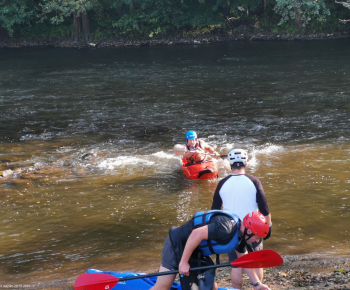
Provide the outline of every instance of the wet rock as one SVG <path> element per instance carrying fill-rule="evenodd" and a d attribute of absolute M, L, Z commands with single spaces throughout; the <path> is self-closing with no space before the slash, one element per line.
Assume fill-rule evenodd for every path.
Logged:
<path fill-rule="evenodd" d="M 0 175 L 1 177 L 12 176 L 14 172 L 12 171 L 14 170 L 9 169 L 8 170 L 2 171 Z"/>
<path fill-rule="evenodd" d="M 21 170 L 14 170 L 8 169 L 6 170 L 1 172 L 0 175 L 1 178 L 21 178 L 23 177 L 21 173 L 23 171 Z"/>
<path fill-rule="evenodd" d="M 83 160 L 91 159 L 93 157 L 93 153 L 84 153 L 81 157 L 82 161 Z"/>

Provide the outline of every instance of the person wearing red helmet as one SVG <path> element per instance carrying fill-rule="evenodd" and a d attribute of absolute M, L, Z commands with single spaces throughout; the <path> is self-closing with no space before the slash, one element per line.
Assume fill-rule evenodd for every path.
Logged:
<path fill-rule="evenodd" d="M 181 287 L 184 290 L 198 289 L 207 290 L 217 289 L 217 285 L 215 282 L 215 270 L 213 269 L 198 273 L 197 271 L 189 271 L 190 267 L 213 265 L 210 255 L 227 253 L 235 249 L 240 257 L 247 254 L 247 244 L 258 241 L 267 236 L 269 229 L 268 222 L 262 214 L 257 212 L 253 212 L 244 217 L 242 222 L 237 215 L 220 210 L 211 210 L 196 213 L 193 218 L 181 226 L 177 227 L 171 227 L 169 234 L 165 241 L 162 253 L 162 261 L 158 272 L 163 272 L 171 270 L 178 270 L 180 275 Z M 176 277 L 175 273 L 158 277 L 156 283 L 150 290 L 167 290 L 171 288 Z M 254 269 L 244 269 L 249 278 L 255 290 L 269 290 L 270 288 L 266 285 L 262 284 Z"/>
<path fill-rule="evenodd" d="M 258 178 L 252 175 L 246 174 L 245 170 L 248 160 L 248 154 L 246 150 L 240 149 L 234 149 L 229 152 L 228 157 L 231 166 L 232 172 L 231 174 L 220 181 L 213 196 L 212 210 L 218 210 L 222 208 L 224 210 L 238 215 L 240 219 L 244 220 L 243 218 L 249 213 L 259 211 L 266 219 L 268 223 L 268 233 L 264 239 L 265 240 L 271 236 L 271 228 L 272 224 L 270 211 L 262 184 Z M 243 277 L 242 269 L 238 268 L 231 268 L 231 281 L 233 289 L 241 289 L 243 285 Z M 262 239 L 258 242 L 251 243 L 248 247 L 249 252 L 263 249 L 263 244 Z M 228 254 L 230 263 L 239 257 L 236 251 L 233 251 Z M 255 269 L 255 270 L 261 282 L 263 278 L 263 268 Z"/>
<path fill-rule="evenodd" d="M 266 219 L 261 213 L 257 212 L 253 212 L 246 215 L 243 220 L 243 224 L 245 228 L 245 230 L 244 234 L 247 238 L 247 240 L 251 237 L 255 235 L 266 239 L 267 235 L 269 234 L 270 230 L 269 224 Z M 252 233 L 248 233 L 248 228 L 251 232 Z"/>
<path fill-rule="evenodd" d="M 191 130 L 186 133 L 186 142 L 185 147 L 188 151 L 183 155 L 186 159 L 187 163 L 195 163 L 203 161 L 205 159 L 211 159 L 211 157 L 204 153 L 207 151 L 215 156 L 213 157 L 218 157 L 219 153 L 215 151 L 212 147 L 202 140 L 197 138 L 197 134 L 195 131 Z"/>

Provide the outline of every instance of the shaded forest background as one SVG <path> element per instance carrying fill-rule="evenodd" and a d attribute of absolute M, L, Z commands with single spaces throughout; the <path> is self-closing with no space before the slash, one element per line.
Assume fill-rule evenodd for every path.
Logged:
<path fill-rule="evenodd" d="M 238 35 L 242 33 L 298 34 L 331 33 L 338 32 L 347 34 L 350 30 L 350 0 L 340 2 L 332 0 L 0 0 L 0 40 L 22 39 L 35 40 L 42 39 L 46 40 L 63 39 L 81 42 L 94 42 L 105 39 L 152 39 L 174 37 L 195 37 L 201 35 Z"/>

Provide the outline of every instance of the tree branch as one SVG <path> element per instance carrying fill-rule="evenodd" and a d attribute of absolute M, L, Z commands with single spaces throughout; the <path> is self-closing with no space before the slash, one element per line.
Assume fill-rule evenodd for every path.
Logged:
<path fill-rule="evenodd" d="M 227 20 L 231 21 L 229 20 L 238 20 L 240 18 L 230 17 L 231 18 L 227 17 L 226 16 Z"/>
<path fill-rule="evenodd" d="M 350 9 L 350 2 L 341 2 L 335 1 L 335 3 L 343 5 L 345 7 Z"/>

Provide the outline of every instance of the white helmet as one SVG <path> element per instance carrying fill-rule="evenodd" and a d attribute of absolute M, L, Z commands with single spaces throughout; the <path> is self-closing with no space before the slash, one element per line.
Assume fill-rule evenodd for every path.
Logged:
<path fill-rule="evenodd" d="M 228 155 L 228 159 L 231 165 L 232 165 L 235 163 L 240 162 L 244 165 L 247 163 L 248 159 L 248 155 L 247 151 L 246 151 L 242 149 L 234 149 L 230 151 Z"/>

